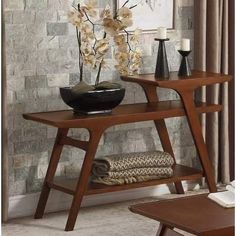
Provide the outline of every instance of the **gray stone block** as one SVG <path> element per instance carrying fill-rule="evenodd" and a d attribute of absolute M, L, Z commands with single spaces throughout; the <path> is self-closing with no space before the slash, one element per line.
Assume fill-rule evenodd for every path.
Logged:
<path fill-rule="evenodd" d="M 147 101 L 146 97 L 144 92 L 140 89 L 140 90 L 135 92 L 135 103 L 143 103 Z"/>
<path fill-rule="evenodd" d="M 68 32 L 68 24 L 66 23 L 47 23 L 47 35 L 50 36 L 62 35 L 66 35 Z"/>
<path fill-rule="evenodd" d="M 5 24 L 12 24 L 13 22 L 13 12 L 11 11 L 6 11 L 5 10 L 4 15 Z"/>
<path fill-rule="evenodd" d="M 126 132 L 116 131 L 114 132 L 109 132 L 105 133 L 104 138 L 104 142 L 107 143 L 118 143 L 122 140 L 126 140 L 127 136 Z"/>
<path fill-rule="evenodd" d="M 142 66 L 145 67 L 155 66 L 156 58 L 156 56 L 154 55 L 152 56 L 146 56 L 142 58 Z"/>
<path fill-rule="evenodd" d="M 68 27 L 68 35 L 71 36 L 76 37 L 76 31 L 75 27 L 71 24 L 69 22 Z"/>
<path fill-rule="evenodd" d="M 43 127 L 39 129 L 37 128 L 31 128 L 23 129 L 22 132 L 22 136 L 21 140 L 23 141 L 43 139 L 45 138 L 46 140 L 47 134 L 47 128 L 45 127 Z"/>
<path fill-rule="evenodd" d="M 68 10 L 58 10 L 57 13 L 57 21 L 60 22 L 68 22 Z"/>
<path fill-rule="evenodd" d="M 47 10 L 37 10 L 36 12 L 35 23 L 45 23 L 46 25 L 46 22 L 56 22 L 57 20 L 57 13 L 54 9 L 53 11 L 51 10 L 45 9 Z"/>
<path fill-rule="evenodd" d="M 12 165 L 14 169 L 18 168 L 29 167 L 27 168 L 34 166 L 43 165 L 47 165 L 48 163 L 48 152 L 46 151 L 47 152 L 43 152 L 31 154 L 21 154 L 12 156 L 13 161 L 13 165 Z"/>
<path fill-rule="evenodd" d="M 24 180 L 20 180 L 22 181 L 15 181 L 10 183 L 9 186 L 9 196 L 13 196 L 26 194 L 27 190 L 26 192 L 26 181 Z"/>
<path fill-rule="evenodd" d="M 48 165 L 40 165 L 38 166 L 37 167 L 36 174 L 36 178 L 39 179 L 44 179 L 46 175 L 48 167 Z M 56 170 L 55 177 L 60 176 L 65 176 L 65 167 L 64 163 L 59 163 Z"/>
<path fill-rule="evenodd" d="M 13 155 L 14 153 L 14 144 L 10 142 L 8 142 L 8 155 Z"/>
<path fill-rule="evenodd" d="M 14 104 L 15 102 L 15 92 L 11 91 L 8 91 L 7 96 L 7 101 L 6 99 L 7 103 L 8 104 Z"/>
<path fill-rule="evenodd" d="M 107 155 L 114 153 L 114 145 L 116 145 L 118 144 L 106 143 L 103 145 L 99 146 L 96 154 L 96 157 L 99 157 Z"/>
<path fill-rule="evenodd" d="M 19 139 L 23 137 L 21 128 L 20 130 L 11 130 L 8 135 L 9 135 L 9 140 L 13 143 L 18 142 L 21 140 Z"/>
<path fill-rule="evenodd" d="M 63 0 L 48 0 L 48 6 L 47 4 L 48 9 L 55 11 L 56 10 L 61 10 L 68 11 L 70 9 L 71 5 L 71 1 Z"/>
<path fill-rule="evenodd" d="M 35 62 L 37 57 L 35 51 L 34 51 L 30 48 L 25 49 L 21 48 L 19 49 L 13 49 L 9 50 L 8 48 L 7 59 L 7 63 L 12 64 L 14 64 L 14 69 L 16 65 L 20 65 L 24 63 L 26 63 Z M 17 77 L 16 73 L 15 75 L 11 75 L 9 79 L 16 77 Z"/>
<path fill-rule="evenodd" d="M 31 10 L 27 10 L 25 11 L 14 11 L 13 14 L 13 23 L 16 24 L 31 24 L 35 22 L 36 12 Z"/>
<path fill-rule="evenodd" d="M 7 0 L 6 3 L 6 10 L 24 10 L 25 7 L 24 0 Z"/>
<path fill-rule="evenodd" d="M 26 184 L 26 189 L 27 193 L 31 193 L 40 192 L 42 188 L 43 183 L 43 179 L 27 179 Z"/>
<path fill-rule="evenodd" d="M 62 48 L 73 48 L 73 49 L 78 51 L 79 50 L 78 48 L 78 44 L 77 37 L 74 35 L 68 35 L 64 36 L 59 36 L 59 47 Z"/>
<path fill-rule="evenodd" d="M 60 61 L 58 66 L 58 70 L 62 73 L 74 73 L 78 72 L 78 63 L 77 59 L 76 61 L 71 59 L 71 60 L 68 61 L 67 59 L 64 59 L 64 61 Z"/>
<path fill-rule="evenodd" d="M 68 48 L 67 55 L 70 61 L 71 60 L 75 60 L 73 61 L 77 62 L 78 68 L 79 66 L 79 52 L 77 47 L 75 48 Z"/>
<path fill-rule="evenodd" d="M 70 159 L 72 155 L 72 151 L 71 147 L 64 146 L 63 149 L 62 154 L 60 160 L 60 162 L 68 162 Z"/>
<path fill-rule="evenodd" d="M 42 37 L 37 40 L 37 49 L 58 49 L 59 47 L 59 40 L 58 36 L 47 36 L 42 38 Z M 47 59 L 46 57 L 45 64 Z"/>
<path fill-rule="evenodd" d="M 35 167 L 25 167 L 21 168 L 18 168 L 14 170 L 15 174 L 15 180 L 18 181 L 29 179 L 34 179 L 36 177 L 37 173 L 37 168 Z"/>
<path fill-rule="evenodd" d="M 36 68 L 36 74 L 43 75 L 52 74 L 56 73 L 55 74 L 59 72 L 59 63 L 58 61 L 54 61 L 54 62 L 41 63 L 37 63 Z"/>
<path fill-rule="evenodd" d="M 65 104 L 61 98 L 57 98 L 59 99 L 50 99 L 47 104 L 47 110 L 49 111 L 62 110 L 66 110 L 70 108 Z"/>
<path fill-rule="evenodd" d="M 69 85 L 69 74 L 48 74 L 47 77 L 47 82 L 49 87 L 65 87 Z"/>
<path fill-rule="evenodd" d="M 16 109 L 15 111 L 15 115 L 13 114 L 12 113 L 9 117 L 11 118 L 8 120 L 12 120 L 12 125 L 14 126 L 11 126 L 11 130 L 14 131 L 12 130 L 16 130 L 32 127 L 37 128 L 39 129 L 45 127 L 43 124 L 37 123 L 32 121 L 26 120 L 22 117 L 22 114 L 23 112 L 24 114 L 24 111 L 22 111 L 22 113 L 19 113 L 18 113 Z"/>
<path fill-rule="evenodd" d="M 7 86 L 10 91 L 20 91 L 24 89 L 25 87 L 25 78 L 23 77 L 16 77 L 13 79 L 7 80 Z"/>
<path fill-rule="evenodd" d="M 35 36 L 25 33 L 22 35 L 16 36 L 12 36 L 13 38 L 13 45 L 14 49 L 18 50 L 23 48 L 27 48 L 27 45 L 30 45 L 30 49 L 32 50 L 36 50 L 37 48 L 37 38 L 36 40 Z M 29 67 L 29 65 L 33 66 L 35 69 L 36 65 L 34 64 L 27 63 L 22 64 L 24 63 L 18 65 L 16 66 L 20 66 L 20 70 L 21 69 L 25 67 Z"/>
<path fill-rule="evenodd" d="M 37 0 L 25 0 L 26 5 L 26 9 L 32 9 L 39 10 L 46 9 L 47 7 L 47 0 L 39 0 L 41 1 Z"/>
<path fill-rule="evenodd" d="M 54 127 L 48 126 L 47 129 L 47 138 L 55 138 L 57 134 L 57 129 Z"/>
<path fill-rule="evenodd" d="M 174 153 L 178 164 L 180 164 L 188 166 L 193 167 L 192 164 L 192 160 L 196 158 L 196 151 L 195 147 L 191 146 L 185 146 L 187 147 L 176 148 L 174 149 Z"/>
<path fill-rule="evenodd" d="M 39 22 L 41 23 L 27 24 L 26 27 L 27 34 L 30 38 L 30 35 L 36 42 L 37 40 L 36 36 L 40 38 L 48 36 L 47 35 L 47 29 L 45 23 L 43 23 Z"/>
<path fill-rule="evenodd" d="M 18 40 L 19 37 L 25 37 L 26 33 L 26 25 L 24 24 L 19 25 L 17 24 L 6 24 L 5 28 L 6 36 L 6 40 L 11 39 Z"/>
<path fill-rule="evenodd" d="M 15 154 L 34 153 L 47 151 L 52 149 L 54 141 L 54 140 L 49 139 L 45 139 L 43 140 L 35 140 L 23 142 L 18 142 L 14 144 L 14 152 Z"/>
<path fill-rule="evenodd" d="M 176 47 L 176 43 L 172 42 L 168 42 L 167 45 L 166 50 L 168 61 L 170 71 L 178 71 L 179 69 L 180 64 L 181 60 L 181 57 L 177 50 L 179 49 Z"/>
<path fill-rule="evenodd" d="M 69 76 L 69 84 L 72 85 L 72 86 L 77 84 L 80 80 L 80 74 L 78 73 L 70 73 Z"/>
<path fill-rule="evenodd" d="M 78 162 L 74 162 L 65 167 L 65 173 L 66 177 L 71 178 L 75 178 L 79 177 L 79 175 L 81 168 L 81 164 L 78 163 Z"/>
<path fill-rule="evenodd" d="M 80 149 L 74 148 L 70 149 L 72 150 L 72 154 L 69 159 L 70 162 L 79 162 L 77 163 L 81 166 L 83 162 L 85 154 L 85 151 L 84 151 Z"/>
<path fill-rule="evenodd" d="M 106 130 L 106 132 L 110 132 L 119 131 L 126 130 L 124 131 L 135 129 L 136 125 L 135 127 L 135 123 L 129 123 L 131 124 L 126 124 L 116 125 Z"/>
<path fill-rule="evenodd" d="M 44 76 L 26 76 L 25 79 L 25 87 L 26 89 L 41 88 L 46 88 L 47 85 L 46 76 L 42 75 Z"/>
<path fill-rule="evenodd" d="M 27 104 L 25 112 L 26 111 L 30 109 L 28 108 L 32 108 L 36 107 L 37 104 L 41 104 L 44 105 L 40 108 L 46 107 L 47 103 L 44 102 L 46 102 L 46 98 L 53 98 L 58 97 L 58 91 L 57 89 L 49 88 L 48 89 L 44 88 L 36 88 L 34 89 L 28 89 L 24 91 L 17 91 L 16 94 L 16 101 L 19 102 L 26 102 Z M 33 103 L 29 103 L 29 99 L 35 100 L 35 102 Z"/>
<path fill-rule="evenodd" d="M 9 116 L 15 115 L 14 116 L 18 114 L 22 114 L 24 111 L 24 104 L 19 103 L 15 103 L 13 104 L 9 104 L 8 106 L 8 110 L 7 112 Z"/>
<path fill-rule="evenodd" d="M 74 137 L 74 138 L 78 138 L 83 141 L 88 141 L 89 139 L 89 133 L 87 129 L 83 128 L 75 129 L 77 128 L 72 128 L 71 130 L 70 128 L 68 135 Z"/>

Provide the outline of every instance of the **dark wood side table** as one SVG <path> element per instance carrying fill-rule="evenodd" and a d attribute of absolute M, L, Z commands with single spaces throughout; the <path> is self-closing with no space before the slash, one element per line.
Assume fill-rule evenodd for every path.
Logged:
<path fill-rule="evenodd" d="M 207 194 L 197 195 L 198 196 L 185 197 L 178 199 L 166 200 L 157 202 L 153 202 L 135 205 L 130 207 L 130 210 L 135 213 L 142 215 L 160 222 L 160 225 L 156 236 L 181 236 L 182 234 L 176 232 L 172 228 L 177 228 L 185 231 L 192 234 L 200 236 L 234 236 L 234 208 L 227 209 L 220 206 L 211 200 L 207 198 Z"/>
<path fill-rule="evenodd" d="M 148 103 L 124 105 L 119 106 L 113 110 L 111 114 L 86 116 L 84 115 L 74 115 L 72 110 L 62 111 L 46 112 L 22 115 L 26 119 L 31 120 L 56 127 L 58 131 L 47 172 L 34 218 L 42 218 L 51 188 L 73 195 L 73 199 L 65 229 L 67 231 L 73 230 L 81 204 L 84 195 L 96 194 L 130 189 L 168 183 L 174 183 L 176 188 L 177 193 L 184 193 L 181 181 L 186 180 L 198 179 L 205 175 L 211 192 L 216 191 L 213 173 L 208 156 L 206 147 L 201 133 L 201 129 L 198 117 L 200 113 L 219 112 L 223 107 L 218 104 L 207 104 L 200 102 L 194 102 L 193 97 L 193 93 L 195 89 L 201 86 L 225 82 L 230 80 L 232 76 L 201 72 L 194 72 L 190 78 L 178 77 L 176 73 L 171 73 L 170 80 L 155 80 L 153 75 L 144 75 L 129 77 L 122 77 L 123 80 L 137 83 L 142 86 L 148 99 Z M 184 116 L 187 115 L 189 122 L 196 145 L 199 152 L 203 168 L 203 172 L 195 169 L 180 165 L 175 164 L 174 169 L 174 177 L 167 179 L 157 180 L 120 186 L 109 186 L 89 183 L 89 179 L 92 165 L 101 136 L 107 128 L 119 124 L 138 122 L 152 120 L 154 121 L 164 150 L 174 156 L 168 133 L 164 119 L 167 118 Z M 79 179 L 54 181 L 54 177 L 64 144 L 79 148 L 86 152 Z M 183 102 L 179 101 L 163 101 L 159 102 L 156 91 L 157 86 L 176 90 L 181 96 Z M 84 128 L 88 130 L 90 134 L 89 141 L 84 141 L 76 140 L 67 136 L 69 128 Z"/>

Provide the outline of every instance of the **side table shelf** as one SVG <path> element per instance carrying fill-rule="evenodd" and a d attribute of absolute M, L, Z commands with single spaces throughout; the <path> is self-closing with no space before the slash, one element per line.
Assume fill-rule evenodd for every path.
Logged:
<path fill-rule="evenodd" d="M 178 77 L 176 73 L 170 73 L 170 79 L 155 79 L 153 74 L 121 77 L 122 80 L 139 84 L 143 89 L 147 99 L 147 103 L 121 105 L 114 109 L 111 114 L 95 115 L 88 116 L 84 115 L 75 115 L 72 110 L 45 112 L 30 114 L 23 114 L 24 119 L 35 121 L 58 128 L 58 130 L 43 186 L 34 218 L 39 219 L 43 217 L 46 205 L 51 189 L 55 189 L 73 195 L 73 199 L 69 213 L 65 231 L 72 231 L 74 227 L 80 208 L 83 196 L 87 195 L 104 193 L 157 185 L 167 183 L 174 183 L 177 194 L 183 194 L 184 190 L 181 181 L 197 179 L 205 176 L 210 192 L 217 191 L 213 172 L 205 143 L 201 131 L 201 127 L 199 119 L 200 114 L 205 113 L 218 112 L 222 110 L 222 105 L 218 104 L 208 104 L 194 101 L 194 92 L 197 88 L 218 83 L 223 83 L 232 79 L 232 76 L 197 71 L 193 71 L 192 76 L 188 77 Z M 109 186 L 90 183 L 90 177 L 92 166 L 100 139 L 107 128 L 115 125 L 135 122 L 150 121 L 154 122 L 163 150 L 171 155 L 175 158 L 165 121 L 166 118 L 179 117 L 186 116 L 189 125 L 202 167 L 202 171 L 197 170 L 189 167 L 179 165 L 175 163 L 174 168 L 174 176 L 168 179 L 154 180 L 140 183 L 136 183 L 119 186 Z M 64 144 L 85 150 L 85 155 L 79 178 L 72 180 L 58 180 L 54 178 Z M 175 101 L 159 101 L 156 88 L 158 87 L 172 89 L 176 91 L 180 96 L 181 100 Z M 88 141 L 77 140 L 67 136 L 70 128 L 86 128 L 89 132 L 90 136 Z"/>
<path fill-rule="evenodd" d="M 149 103 L 144 103 L 121 105 L 114 109 L 111 114 L 103 115 L 94 115 L 90 116 L 82 115 L 75 115 L 72 110 L 59 111 L 24 114 L 22 115 L 25 119 L 34 121 L 53 126 L 59 128 L 85 128 L 90 129 L 92 124 L 97 124 L 97 122 L 104 122 L 99 124 L 105 127 L 103 128 L 105 129 L 112 125 L 122 124 L 143 121 L 153 120 L 167 118 L 178 117 L 185 116 L 185 112 L 182 104 L 180 100 L 173 100 L 169 101 L 165 101 Z M 208 104 L 201 102 L 195 102 L 196 107 L 198 114 L 205 113 L 214 112 L 218 112 L 222 110 L 222 105 L 214 104 Z"/>
<path fill-rule="evenodd" d="M 196 169 L 181 165 L 176 164 L 174 167 L 174 173 L 173 177 L 167 179 L 153 180 L 145 182 L 135 183 L 122 185 L 110 186 L 101 184 L 93 183 L 89 183 L 85 195 L 101 194 L 103 193 L 121 191 L 131 189 L 139 188 L 143 187 L 154 186 L 162 184 L 166 184 L 175 182 L 179 181 L 190 180 L 200 179 L 203 176 L 202 171 Z M 74 195 L 76 190 L 76 185 L 78 181 L 78 179 L 56 179 L 52 182 L 48 182 L 48 184 L 51 188 L 64 192 L 68 194 Z"/>

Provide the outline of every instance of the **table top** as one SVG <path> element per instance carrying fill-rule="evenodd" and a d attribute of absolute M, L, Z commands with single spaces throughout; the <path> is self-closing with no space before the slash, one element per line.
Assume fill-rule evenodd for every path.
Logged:
<path fill-rule="evenodd" d="M 191 87 L 196 88 L 207 85 L 226 82 L 231 80 L 232 76 L 228 75 L 215 73 L 200 71 L 193 70 L 191 76 L 178 76 L 178 72 L 170 72 L 170 77 L 168 78 L 158 78 L 158 79 L 154 77 L 154 74 L 147 74 L 128 76 L 121 76 L 121 79 L 128 82 L 143 83 L 153 85 L 159 87 L 176 89 L 185 87 Z"/>
<path fill-rule="evenodd" d="M 234 223 L 234 208 L 224 208 L 218 205 L 218 204 L 207 198 L 207 193 L 199 195 L 168 200 L 139 204 L 130 207 L 130 210 L 135 213 L 142 215 L 161 222 L 162 223 L 169 226 L 176 227 L 182 230 L 198 235 L 221 235 L 221 236 L 225 235 L 223 230 L 231 229 L 233 233 Z M 211 234 L 208 232 L 214 232 L 214 234 Z M 222 234 L 218 234 L 221 230 Z M 209 234 L 205 234 L 207 231 Z"/>

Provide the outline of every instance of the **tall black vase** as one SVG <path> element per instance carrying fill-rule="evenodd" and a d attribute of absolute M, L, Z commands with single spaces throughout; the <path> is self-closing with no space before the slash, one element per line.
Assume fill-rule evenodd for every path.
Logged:
<path fill-rule="evenodd" d="M 165 45 L 165 41 L 169 41 L 169 39 L 155 39 L 155 41 L 159 41 L 159 45 L 157 58 L 155 74 L 155 78 L 169 78 L 169 69 L 167 57 Z"/>

